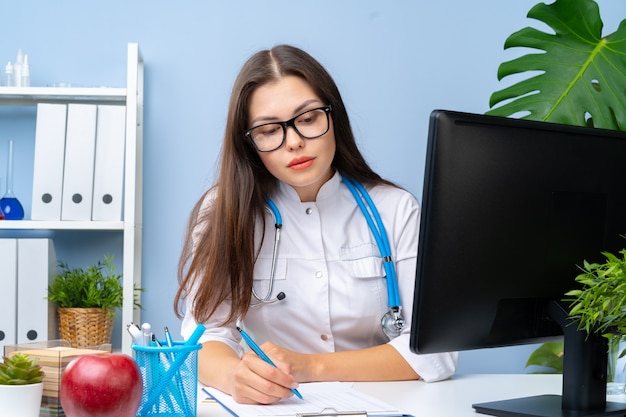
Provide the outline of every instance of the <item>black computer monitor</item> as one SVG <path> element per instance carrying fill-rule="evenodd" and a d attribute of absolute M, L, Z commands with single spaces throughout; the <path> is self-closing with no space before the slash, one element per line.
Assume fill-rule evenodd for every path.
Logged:
<path fill-rule="evenodd" d="M 431 113 L 425 170 L 410 348 L 417 354 L 507 346 L 548 341 L 564 337 L 563 394 L 557 397 L 551 395 L 472 405 L 479 413 L 510 416 L 600 415 L 623 414 L 626 404 L 606 403 L 606 374 L 607 344 L 605 338 L 590 336 L 579 330 L 567 315 L 569 306 L 563 300 L 565 292 L 576 287 L 575 278 L 583 261 L 603 261 L 602 251 L 620 251 L 626 244 L 626 183 L 626 132 L 606 130 L 439 110 Z"/>

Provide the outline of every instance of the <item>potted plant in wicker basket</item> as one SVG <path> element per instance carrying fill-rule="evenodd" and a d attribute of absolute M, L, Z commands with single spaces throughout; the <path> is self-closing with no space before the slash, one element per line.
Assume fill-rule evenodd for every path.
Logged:
<path fill-rule="evenodd" d="M 59 323 L 59 335 L 61 339 L 68 340 L 74 348 L 81 348 L 95 346 L 110 343 L 114 319 L 116 315 L 116 309 L 123 305 L 123 286 L 121 280 L 122 276 L 115 273 L 113 261 L 113 257 L 104 256 L 104 262 L 100 261 L 86 268 L 70 268 L 66 262 L 59 262 L 59 272 L 48 288 L 48 299 L 57 304 L 57 308 Z M 135 306 L 140 309 L 140 305 L 135 298 Z M 135 288 L 136 293 L 142 288 Z"/>
<path fill-rule="evenodd" d="M 7 417 L 38 417 L 40 413 L 40 409 L 43 391 L 43 384 L 44 374 L 37 360 L 26 354 L 21 353 L 17 353 L 9 357 L 5 357 L 3 363 L 0 363 L 0 416 Z"/>

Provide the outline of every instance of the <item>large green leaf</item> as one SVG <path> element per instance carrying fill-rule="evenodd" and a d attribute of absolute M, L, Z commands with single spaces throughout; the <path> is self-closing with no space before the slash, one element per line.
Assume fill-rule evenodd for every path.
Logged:
<path fill-rule="evenodd" d="M 603 24 L 600 17 L 598 5 L 592 0 L 558 0 L 550 5 L 539 3 L 530 10 L 528 17 L 544 22 L 554 30 L 554 34 L 546 33 L 534 28 L 528 27 L 514 33 L 506 40 L 504 48 L 525 47 L 546 51 L 541 53 L 532 53 L 501 64 L 498 70 L 498 80 L 507 76 L 532 71 L 542 72 L 492 94 L 488 114 L 502 116 L 511 116 L 517 113 L 528 113 L 522 118 L 582 126 L 589 125 L 600 128 L 626 130 L 626 20 L 622 21 L 618 30 L 602 39 Z"/>
<path fill-rule="evenodd" d="M 539 346 L 530 356 L 526 364 L 527 367 L 535 365 L 553 369 L 553 372 L 543 372 L 546 373 L 563 373 L 563 360 L 564 344 L 562 340 L 558 342 L 547 342 Z"/>

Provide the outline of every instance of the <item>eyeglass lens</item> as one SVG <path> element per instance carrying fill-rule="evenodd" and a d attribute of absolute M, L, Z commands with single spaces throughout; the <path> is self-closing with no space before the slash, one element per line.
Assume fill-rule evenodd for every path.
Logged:
<path fill-rule="evenodd" d="M 275 150 L 281 146 L 286 136 L 286 128 L 290 126 L 294 128 L 299 135 L 304 138 L 311 139 L 319 137 L 323 135 L 328 131 L 329 125 L 328 115 L 325 108 L 320 108 L 307 111 L 286 122 L 276 123 L 269 123 L 258 126 L 249 130 L 249 136 L 253 141 L 258 150 L 263 152 Z"/>

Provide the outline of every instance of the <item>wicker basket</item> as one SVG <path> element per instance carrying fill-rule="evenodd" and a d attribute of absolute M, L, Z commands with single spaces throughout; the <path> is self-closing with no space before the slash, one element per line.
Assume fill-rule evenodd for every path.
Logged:
<path fill-rule="evenodd" d="M 73 348 L 83 348 L 97 346 L 110 343 L 112 332 L 114 319 L 113 314 L 115 309 L 105 310 L 98 308 L 58 308 L 59 328 L 59 338 L 69 341 Z"/>

